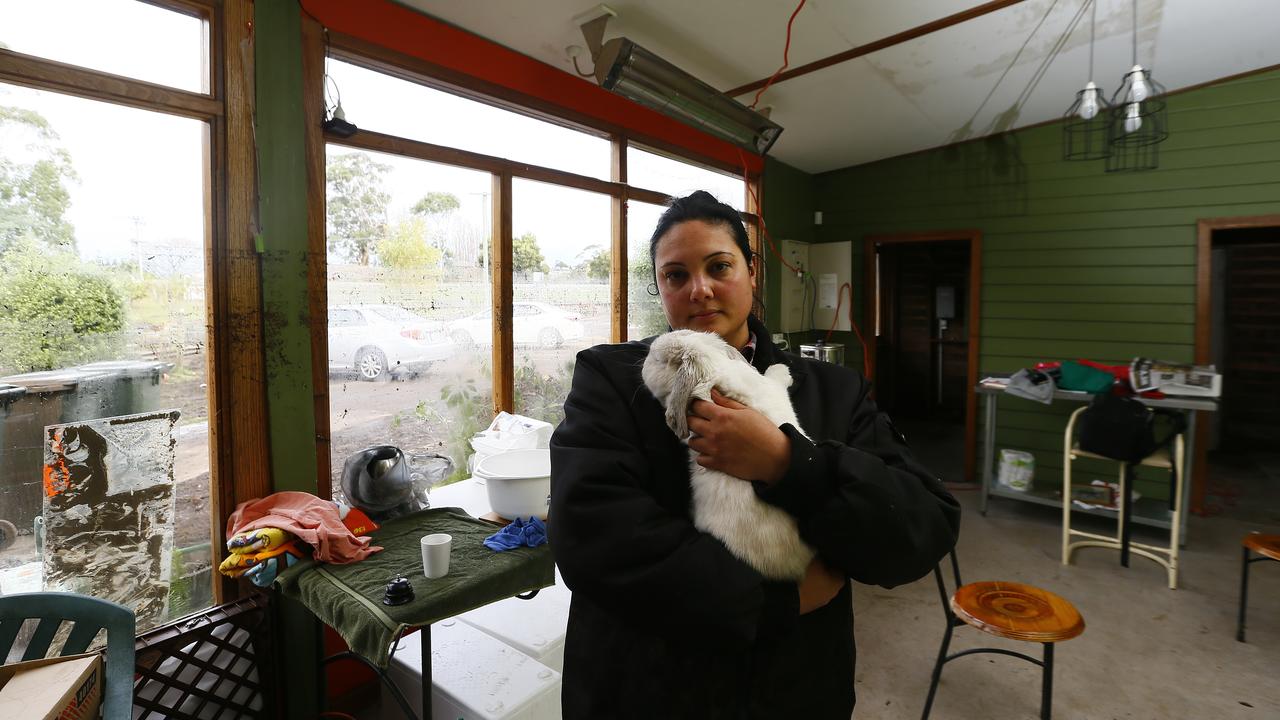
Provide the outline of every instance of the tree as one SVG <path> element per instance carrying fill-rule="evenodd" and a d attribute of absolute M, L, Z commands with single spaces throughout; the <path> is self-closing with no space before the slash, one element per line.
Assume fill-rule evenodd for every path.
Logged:
<path fill-rule="evenodd" d="M 513 240 L 513 268 L 515 272 L 520 273 L 526 276 L 532 272 L 538 272 L 549 273 L 550 269 L 538 245 L 536 237 L 533 233 L 527 232 Z"/>
<path fill-rule="evenodd" d="M 74 253 L 42 247 L 35 239 L 22 238 L 5 254 L 0 273 L 0 368 L 21 372 L 50 369 L 114 355 L 120 348 L 125 318 L 124 298 L 109 277 L 99 269 L 80 260 Z"/>
<path fill-rule="evenodd" d="M 75 248 L 74 228 L 64 217 L 70 203 L 70 194 L 64 182 L 77 180 L 69 153 L 57 144 L 58 136 L 46 119 L 35 111 L 0 105 L 0 136 L 5 140 L 0 149 L 0 202 L 0 255 L 12 247 L 20 238 L 29 237 L 48 247 L 71 250 Z M 32 158 L 31 162 L 22 162 L 7 155 L 14 150 Z"/>
<path fill-rule="evenodd" d="M 460 203 L 457 197 L 451 193 L 445 192 L 429 192 L 412 207 L 412 213 L 428 217 L 446 214 L 460 209 Z"/>
<path fill-rule="evenodd" d="M 586 274 L 589 278 L 606 282 L 609 280 L 611 269 L 611 263 L 610 254 L 606 251 L 602 249 L 595 253 L 588 261 L 586 267 Z"/>
<path fill-rule="evenodd" d="M 441 261 L 442 251 L 428 244 L 426 238 L 426 221 L 420 217 L 411 217 L 398 222 L 391 231 L 378 241 L 375 247 L 378 257 L 385 266 L 395 269 L 419 269 L 437 266 Z"/>
<path fill-rule="evenodd" d="M 384 176 L 392 167 L 376 161 L 367 154 L 356 152 L 331 157 L 327 165 L 327 225 L 329 249 L 361 265 L 369 265 L 371 247 L 387 233 L 387 207 L 391 196 L 383 188 Z"/>

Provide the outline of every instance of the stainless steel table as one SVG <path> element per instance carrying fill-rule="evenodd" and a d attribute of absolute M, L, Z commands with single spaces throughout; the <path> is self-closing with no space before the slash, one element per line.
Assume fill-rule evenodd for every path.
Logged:
<path fill-rule="evenodd" d="M 1023 492 L 997 487 L 994 482 L 996 463 L 995 440 L 998 400 L 1005 392 L 1005 377 L 990 376 L 975 386 L 975 391 L 985 399 L 982 481 L 980 500 L 980 513 L 986 514 L 989 496 L 995 496 L 1060 508 L 1062 504 L 1057 482 L 1052 490 L 1034 489 Z M 1186 432 L 1186 470 L 1178 480 L 1182 485 L 1185 498 L 1189 498 L 1190 478 L 1194 464 L 1194 443 L 1198 411 L 1215 412 L 1218 408 L 1218 400 L 1211 398 L 1171 396 L 1163 399 L 1136 398 L 1148 406 L 1184 410 L 1188 420 Z M 1166 529 L 1170 527 L 1166 502 L 1143 499 L 1135 503 L 1132 520 L 1136 523 Z M 1053 400 L 1075 403 L 1089 403 L 1094 396 L 1086 392 L 1055 390 Z M 1098 508 L 1086 510 L 1077 508 L 1077 512 L 1114 518 L 1117 511 Z M 1179 544 L 1186 546 L 1186 520 L 1189 513 L 1183 512 L 1179 530 Z"/>

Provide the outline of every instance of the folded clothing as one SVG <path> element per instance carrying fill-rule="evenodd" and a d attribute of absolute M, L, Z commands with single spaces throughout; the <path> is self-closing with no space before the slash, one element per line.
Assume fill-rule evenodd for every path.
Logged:
<path fill-rule="evenodd" d="M 490 549 L 497 552 L 504 551 L 519 547 L 537 547 L 547 542 L 546 527 L 542 520 L 532 516 L 526 520 L 518 518 L 494 534 L 484 539 L 483 544 Z"/>
<path fill-rule="evenodd" d="M 307 493 L 295 491 L 281 491 L 263 498 L 246 501 L 238 506 L 228 519 L 226 533 L 228 538 L 249 530 L 264 528 L 276 528 L 289 532 L 314 548 L 314 560 L 338 564 L 358 561 L 383 548 L 371 545 L 370 537 L 358 537 L 345 525 L 336 504 Z"/>

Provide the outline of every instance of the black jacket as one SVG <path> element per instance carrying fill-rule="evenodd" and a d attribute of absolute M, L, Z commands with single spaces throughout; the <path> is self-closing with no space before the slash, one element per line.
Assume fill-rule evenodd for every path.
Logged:
<path fill-rule="evenodd" d="M 561 576 L 573 593 L 565 652 L 562 702 L 565 719 L 786 717 L 848 720 L 853 707 L 854 648 L 851 591 L 848 584 L 827 607 L 800 617 L 796 584 L 768 581 L 729 553 L 721 542 L 693 527 L 687 450 L 664 423 L 662 407 L 642 384 L 640 371 L 651 340 L 593 347 L 579 353 L 564 420 L 551 439 L 552 487 L 549 535 Z M 796 516 L 802 536 L 828 564 L 860 582 L 888 587 L 920 579 L 953 547 L 958 532 L 959 507 L 938 479 L 911 457 L 904 439 L 867 396 L 870 384 L 850 369 L 781 352 L 770 342 L 768 331 L 752 318 L 757 347 L 753 363 L 760 370 L 784 361 L 792 371 L 791 399 L 811 443 L 785 424 L 793 449 L 789 473 L 773 487 L 756 484 L 757 495 Z"/>

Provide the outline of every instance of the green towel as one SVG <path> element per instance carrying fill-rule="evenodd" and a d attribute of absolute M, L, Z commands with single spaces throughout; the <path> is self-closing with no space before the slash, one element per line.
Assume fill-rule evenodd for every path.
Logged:
<path fill-rule="evenodd" d="M 457 507 L 425 510 L 390 520 L 372 535 L 374 544 L 385 549 L 356 563 L 337 565 L 305 560 L 281 573 L 273 585 L 286 596 L 300 601 L 323 622 L 334 628 L 354 651 L 384 669 L 389 664 L 389 644 L 405 629 L 426 625 L 514 595 L 554 584 L 554 565 L 549 545 L 496 553 L 483 546 L 484 538 L 494 533 L 497 525 L 473 518 Z M 424 577 L 419 538 L 430 533 L 446 533 L 452 536 L 449 573 L 440 579 Z M 415 591 L 414 601 L 395 607 L 382 604 L 386 584 L 399 573 L 409 579 Z"/>

